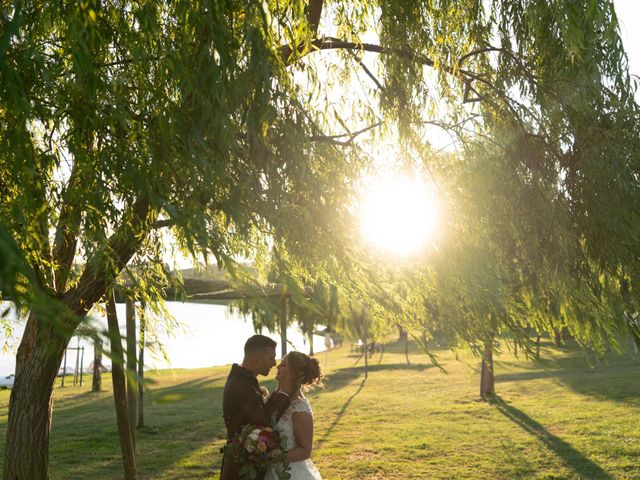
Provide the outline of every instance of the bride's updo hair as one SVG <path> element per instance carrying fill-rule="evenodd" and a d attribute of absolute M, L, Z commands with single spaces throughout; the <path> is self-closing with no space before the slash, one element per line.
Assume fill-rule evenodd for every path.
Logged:
<path fill-rule="evenodd" d="M 295 376 L 300 385 L 308 387 L 315 385 L 319 386 L 323 385 L 321 381 L 323 377 L 318 360 L 303 353 L 297 351 L 293 351 L 288 354 L 288 366 L 290 370 Z"/>

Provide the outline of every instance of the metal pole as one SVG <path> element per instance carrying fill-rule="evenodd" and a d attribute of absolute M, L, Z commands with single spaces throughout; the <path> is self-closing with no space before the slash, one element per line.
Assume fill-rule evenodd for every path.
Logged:
<path fill-rule="evenodd" d="M 81 349 L 80 369 L 80 386 L 84 385 L 83 384 L 83 364 L 84 350 L 84 346 L 82 346 Z"/>

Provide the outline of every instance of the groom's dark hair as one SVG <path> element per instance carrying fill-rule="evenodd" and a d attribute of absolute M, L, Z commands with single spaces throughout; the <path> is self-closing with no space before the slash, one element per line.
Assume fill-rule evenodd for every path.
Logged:
<path fill-rule="evenodd" d="M 246 342 L 244 346 L 244 351 L 245 355 L 255 353 L 262 349 L 266 347 L 275 348 L 278 344 L 273 340 L 266 336 L 257 334 L 249 338 Z"/>

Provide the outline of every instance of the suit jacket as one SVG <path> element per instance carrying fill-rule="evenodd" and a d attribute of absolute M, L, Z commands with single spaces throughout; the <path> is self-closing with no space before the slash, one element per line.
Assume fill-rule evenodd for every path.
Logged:
<path fill-rule="evenodd" d="M 233 364 L 225 385 L 223 396 L 223 414 L 227 432 L 227 442 L 242 430 L 245 425 L 250 424 L 257 426 L 269 426 L 271 417 L 275 413 L 278 419 L 289 405 L 289 399 L 287 395 L 276 392 L 264 403 L 257 379 L 252 372 L 236 364 Z M 221 470 L 221 480 L 239 480 L 239 465 L 228 458 L 223 457 L 223 462 Z M 257 480 L 263 479 L 264 475 L 258 475 Z"/>

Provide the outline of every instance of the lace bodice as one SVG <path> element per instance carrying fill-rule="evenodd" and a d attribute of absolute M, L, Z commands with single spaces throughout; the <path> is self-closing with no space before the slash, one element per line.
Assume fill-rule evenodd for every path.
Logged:
<path fill-rule="evenodd" d="M 287 450 L 291 450 L 297 446 L 293 429 L 293 424 L 292 415 L 297 412 L 302 412 L 314 416 L 311 407 L 306 398 L 302 397 L 293 400 L 283 414 L 277 424 L 278 431 L 287 437 Z M 297 461 L 290 464 L 289 468 L 290 480 L 322 480 L 321 474 L 310 459 Z M 277 476 L 273 467 L 268 470 L 265 480 L 277 480 Z"/>
<path fill-rule="evenodd" d="M 298 398 L 293 400 L 283 414 L 277 424 L 277 427 L 281 434 L 285 435 L 287 438 L 287 449 L 290 450 L 297 446 L 293 429 L 293 424 L 292 417 L 293 413 L 300 412 L 306 413 L 313 416 L 313 413 L 310 405 L 306 398 Z"/>

